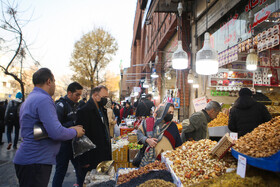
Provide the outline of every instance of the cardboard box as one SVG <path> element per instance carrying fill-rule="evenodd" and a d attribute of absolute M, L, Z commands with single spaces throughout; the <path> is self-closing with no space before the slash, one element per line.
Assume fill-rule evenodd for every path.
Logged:
<path fill-rule="evenodd" d="M 129 163 L 129 168 L 136 168 L 135 165 L 134 167 L 132 163 Z"/>
<path fill-rule="evenodd" d="M 112 152 L 112 159 L 116 162 L 127 162 L 128 160 L 128 146 L 124 146 L 123 148 L 120 148 Z"/>
<path fill-rule="evenodd" d="M 115 162 L 114 165 L 115 171 L 116 171 L 120 168 L 128 168 L 130 163 L 128 162 Z"/>

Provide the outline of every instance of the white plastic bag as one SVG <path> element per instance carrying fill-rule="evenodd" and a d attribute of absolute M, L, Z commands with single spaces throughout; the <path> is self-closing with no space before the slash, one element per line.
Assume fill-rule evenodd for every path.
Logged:
<path fill-rule="evenodd" d="M 116 137 L 120 136 L 120 129 L 118 125 L 116 124 L 115 123 L 114 129 L 114 133 L 115 137 Z"/>

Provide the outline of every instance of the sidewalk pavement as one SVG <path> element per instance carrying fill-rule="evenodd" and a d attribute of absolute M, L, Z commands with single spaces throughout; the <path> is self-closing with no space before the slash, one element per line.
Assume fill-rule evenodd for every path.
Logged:
<path fill-rule="evenodd" d="M 14 187 L 19 186 L 15 171 L 13 162 L 12 162 L 16 152 L 17 151 L 12 148 L 9 150 L 6 149 L 8 145 L 6 137 L 6 133 L 3 133 L 3 142 L 6 142 L 2 145 L 0 145 L 0 187 Z M 72 187 L 75 182 L 76 182 L 76 178 L 73 166 L 69 161 L 69 166 L 64 180 L 63 187 Z M 55 166 L 53 166 L 51 175 L 48 187 L 51 187 L 52 181 L 54 174 L 55 170 Z M 19 140 L 18 147 L 19 147 L 20 142 Z"/>

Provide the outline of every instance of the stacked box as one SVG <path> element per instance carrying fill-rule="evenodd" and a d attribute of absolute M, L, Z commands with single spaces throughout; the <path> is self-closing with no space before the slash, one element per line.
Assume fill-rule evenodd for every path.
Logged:
<path fill-rule="evenodd" d="M 112 159 L 116 162 L 127 162 L 128 160 L 128 146 L 126 145 L 121 148 L 117 149 L 116 150 L 112 152 Z"/>
<path fill-rule="evenodd" d="M 116 171 L 120 168 L 128 168 L 130 164 L 129 162 L 115 162 L 114 165 L 115 171 Z"/>

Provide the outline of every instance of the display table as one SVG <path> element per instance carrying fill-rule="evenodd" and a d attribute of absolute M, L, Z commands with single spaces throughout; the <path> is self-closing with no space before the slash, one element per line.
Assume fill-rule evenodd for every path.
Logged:
<path fill-rule="evenodd" d="M 135 129 L 133 128 L 129 128 L 125 126 L 121 127 L 120 128 L 120 134 L 121 136 L 125 134 L 127 134 L 133 131 Z"/>
<path fill-rule="evenodd" d="M 223 137 L 226 133 L 230 133 L 230 129 L 229 131 L 228 126 L 220 126 L 218 127 L 209 127 L 208 129 L 210 138 L 211 137 Z"/>
<path fill-rule="evenodd" d="M 269 157 L 259 158 L 251 157 L 244 154 L 238 152 L 232 148 L 231 151 L 233 156 L 237 159 L 238 159 L 238 155 L 241 155 L 247 159 L 247 164 L 248 164 L 255 167 L 271 171 L 276 172 L 280 172 L 280 151 L 279 151 L 275 154 Z"/>

